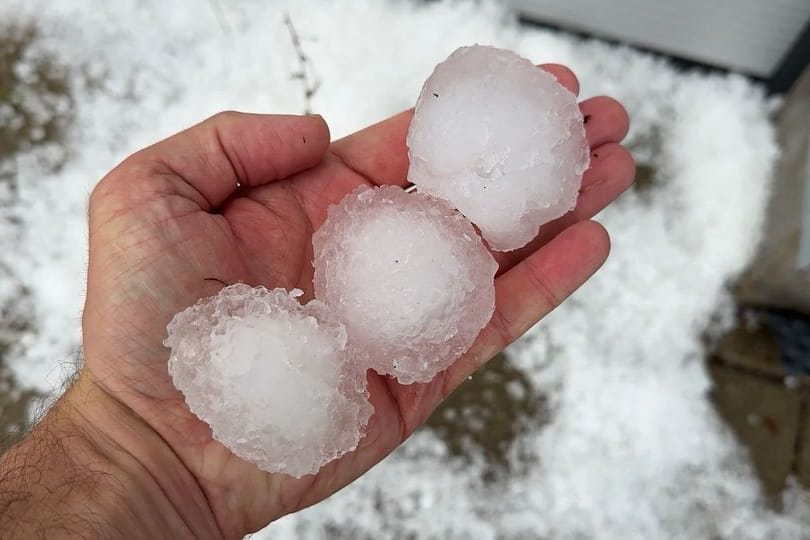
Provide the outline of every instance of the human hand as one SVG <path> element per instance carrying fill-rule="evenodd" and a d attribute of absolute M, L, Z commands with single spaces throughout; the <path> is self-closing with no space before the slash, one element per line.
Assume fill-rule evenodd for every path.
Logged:
<path fill-rule="evenodd" d="M 311 236 L 325 218 L 327 207 L 361 184 L 406 186 L 407 159 L 405 137 L 413 111 L 407 111 L 331 144 L 328 129 L 321 117 L 272 116 L 223 113 L 131 156 L 100 182 L 90 199 L 90 250 L 87 297 L 83 320 L 85 364 L 77 383 L 63 400 L 88 436 L 126 450 L 133 466 L 146 472 L 166 499 L 161 504 L 177 515 L 167 520 L 192 535 L 236 537 L 258 529 L 274 519 L 322 500 L 365 472 L 405 440 L 458 384 L 567 297 L 605 261 L 610 243 L 602 226 L 588 220 L 631 184 L 635 168 L 628 152 L 618 144 L 627 132 L 628 120 L 622 106 L 610 98 L 598 97 L 581 103 L 593 157 L 575 211 L 543 227 L 536 241 L 516 252 L 494 254 L 501 266 L 496 281 L 496 313 L 468 353 L 430 383 L 405 386 L 369 370 L 369 390 L 375 411 L 358 449 L 323 467 L 318 474 L 299 478 L 267 473 L 240 459 L 212 438 L 208 426 L 191 413 L 167 373 L 166 325 L 175 313 L 231 283 L 303 289 L 307 301 L 312 295 Z M 576 93 L 579 86 L 572 72 L 559 65 L 545 65 L 563 84 Z"/>

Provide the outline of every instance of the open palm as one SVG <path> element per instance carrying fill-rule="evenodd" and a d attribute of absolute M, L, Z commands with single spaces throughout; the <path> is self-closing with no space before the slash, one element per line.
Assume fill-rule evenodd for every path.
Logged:
<path fill-rule="evenodd" d="M 325 218 L 327 207 L 361 184 L 407 186 L 406 132 L 412 112 L 406 112 L 331 144 L 328 129 L 320 117 L 277 116 L 224 113 L 129 157 L 101 182 L 91 197 L 88 290 L 83 322 L 86 363 L 83 377 L 92 381 L 143 419 L 168 446 L 197 483 L 221 533 L 229 537 L 256 530 L 277 517 L 319 501 L 358 477 L 400 444 L 460 382 L 559 303 L 595 271 L 606 258 L 610 243 L 602 227 L 586 220 L 626 189 L 633 179 L 633 160 L 618 143 L 627 132 L 627 117 L 619 103 L 604 97 L 587 100 L 581 104 L 593 153 L 591 169 L 586 173 L 577 209 L 545 227 L 533 244 L 517 252 L 496 255 L 501 266 L 496 283 L 496 315 L 468 353 L 430 383 L 402 386 L 392 379 L 369 372 L 369 389 L 375 412 L 359 448 L 323 468 L 317 475 L 296 479 L 283 475 L 265 473 L 238 458 L 212 438 L 209 427 L 189 412 L 181 394 L 173 387 L 167 371 L 168 352 L 162 345 L 170 317 L 201 298 L 215 294 L 226 283 L 242 282 L 269 287 L 301 288 L 307 300 L 312 294 L 312 234 Z M 543 66 L 576 93 L 577 81 L 566 67 Z"/>

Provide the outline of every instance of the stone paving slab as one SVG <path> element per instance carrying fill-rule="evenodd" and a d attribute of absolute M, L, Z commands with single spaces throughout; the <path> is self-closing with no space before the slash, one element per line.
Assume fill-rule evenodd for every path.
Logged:
<path fill-rule="evenodd" d="M 739 370 L 729 366 L 716 363 L 710 366 L 710 372 L 715 384 L 711 396 L 719 414 L 731 428 L 742 443 L 748 448 L 753 465 L 762 483 L 763 492 L 772 496 L 778 495 L 784 487 L 788 476 L 794 471 L 795 457 L 803 397 L 796 391 L 785 387 L 780 380 L 767 378 Z"/>

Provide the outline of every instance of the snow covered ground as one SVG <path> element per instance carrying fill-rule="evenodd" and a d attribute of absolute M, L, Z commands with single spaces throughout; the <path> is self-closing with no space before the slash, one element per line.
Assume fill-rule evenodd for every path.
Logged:
<path fill-rule="evenodd" d="M 760 233 L 771 170 L 777 154 L 768 103 L 760 91 L 738 76 L 685 74 L 648 55 L 546 31 L 519 27 L 494 4 L 462 2 L 428 3 L 358 0 L 337 2 L 181 0 L 169 3 L 150 0 L 84 1 L 4 0 L 0 5 L 0 22 L 36 20 L 41 35 L 18 71 L 24 75 L 45 50 L 68 69 L 75 114 L 62 144 L 47 144 L 19 152 L 4 166 L 17 169 L 18 195 L 2 211 L 0 304 L 6 314 L 29 307 L 31 320 L 10 366 L 20 386 L 48 391 L 60 384 L 80 342 L 79 325 L 84 286 L 86 197 L 95 182 L 123 156 L 221 109 L 301 113 L 306 105 L 299 80 L 290 77 L 299 68 L 283 18 L 289 11 L 321 84 L 310 105 L 327 119 L 336 138 L 411 105 L 431 67 L 459 45 L 477 42 L 511 48 L 535 60 L 568 63 L 580 77 L 583 97 L 609 93 L 624 102 L 632 117 L 631 143 L 637 158 L 657 171 L 650 189 L 631 192 L 599 216 L 613 237 L 613 251 L 607 264 L 589 284 L 509 351 L 513 361 L 549 403 L 550 422 L 522 432 L 511 456 L 520 472 L 493 481 L 482 474 L 481 460 L 469 462 L 450 456 L 445 444 L 430 431 L 422 431 L 368 475 L 324 503 L 278 522 L 257 536 L 263 538 L 802 538 L 810 528 L 810 502 L 799 488 L 787 490 L 783 513 L 773 512 L 762 499 L 747 458 L 709 404 L 702 337 L 707 327 L 728 321 L 730 300 L 726 287 L 752 255 Z M 21 289 L 30 291 L 30 304 L 14 299 Z"/>

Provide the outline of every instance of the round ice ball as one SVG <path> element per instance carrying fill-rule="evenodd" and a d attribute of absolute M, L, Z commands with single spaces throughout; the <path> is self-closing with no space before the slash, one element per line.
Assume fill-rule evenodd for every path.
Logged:
<path fill-rule="evenodd" d="M 175 316 L 169 325 L 165 346 L 172 348 L 168 366 L 175 386 L 183 393 L 191 411 L 210 426 L 214 437 L 242 459 L 252 462 L 265 471 L 283 473 L 297 477 L 315 473 L 326 463 L 356 448 L 373 410 L 367 399 L 365 369 L 358 368 L 346 355 L 346 328 L 331 317 L 321 302 L 313 301 L 303 306 L 296 299 L 302 292 L 235 284 L 222 289 L 216 296 L 204 299 Z"/>
<path fill-rule="evenodd" d="M 315 297 L 323 301 L 347 327 L 350 352 L 378 373 L 394 375 L 402 384 L 429 381 L 467 350 L 494 313 L 494 277 L 498 266 L 468 220 L 439 200 L 419 193 L 407 193 L 398 187 L 386 186 L 377 188 L 360 187 L 330 209 L 326 220 L 313 236 Z"/>
<path fill-rule="evenodd" d="M 407 139 L 410 164 L 408 179 L 417 185 L 419 191 L 445 200 L 476 224 L 492 249 L 506 251 L 522 247 L 536 236 L 541 225 L 565 214 L 575 207 L 582 176 L 589 163 L 589 148 L 585 134 L 583 118 L 574 95 L 549 74 L 513 52 L 486 46 L 459 48 L 437 66 L 425 83 L 418 99 Z"/>

